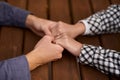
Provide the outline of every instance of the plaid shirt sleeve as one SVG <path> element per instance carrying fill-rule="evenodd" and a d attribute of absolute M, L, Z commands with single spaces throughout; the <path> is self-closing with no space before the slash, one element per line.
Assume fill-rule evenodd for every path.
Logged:
<path fill-rule="evenodd" d="M 109 74 L 120 76 L 120 52 L 118 52 L 114 50 L 107 49 L 103 49 L 103 48 L 99 46 L 100 47 L 96 47 L 91 45 L 84 45 L 82 49 L 81 48 L 81 52 L 79 58 L 80 62 L 94 67 L 98 69 L 99 70 L 104 73 Z M 84 20 L 81 21 L 85 24 L 86 28 L 85 35 L 94 35 L 98 34 L 113 33 L 120 33 L 120 5 L 112 5 L 106 10 L 104 10 L 93 15 Z"/>
<path fill-rule="evenodd" d="M 80 52 L 79 59 L 80 63 L 86 64 L 92 66 L 96 68 L 102 72 L 108 74 L 120 76 L 120 52 L 118 52 L 114 50 L 107 49 L 103 49 L 103 48 L 99 46 L 100 47 L 96 47 L 91 45 L 84 45 L 82 49 L 81 50 L 81 54 Z"/>
<path fill-rule="evenodd" d="M 81 21 L 85 24 L 86 29 L 85 34 L 86 35 L 94 35 L 98 34 L 111 33 L 120 33 L 120 5 L 112 5 L 106 10 L 104 10 L 93 15 L 84 20 Z"/>

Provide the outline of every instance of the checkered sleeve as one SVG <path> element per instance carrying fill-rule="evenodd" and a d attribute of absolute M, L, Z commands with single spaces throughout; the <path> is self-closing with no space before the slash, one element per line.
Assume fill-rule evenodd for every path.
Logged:
<path fill-rule="evenodd" d="M 118 52 L 114 50 L 107 49 L 103 49 L 103 48 L 99 46 L 100 47 L 96 47 L 91 45 L 83 45 L 83 48 L 81 50 L 81 54 L 80 52 L 79 59 L 80 63 L 86 64 L 92 66 L 96 68 L 102 72 L 107 74 L 120 76 L 120 52 Z"/>
<path fill-rule="evenodd" d="M 105 10 L 98 12 L 84 20 L 83 19 L 83 23 L 89 25 L 87 26 L 86 27 L 88 31 L 86 31 L 88 36 L 89 34 L 92 35 L 100 34 L 109 33 L 120 33 L 120 5 L 112 5 L 110 6 L 109 6 L 107 10 Z"/>

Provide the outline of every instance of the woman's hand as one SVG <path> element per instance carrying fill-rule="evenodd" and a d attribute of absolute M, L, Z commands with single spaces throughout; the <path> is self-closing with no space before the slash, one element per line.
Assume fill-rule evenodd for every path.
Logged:
<path fill-rule="evenodd" d="M 53 26 L 51 30 L 53 35 L 53 36 L 57 36 L 58 34 L 63 33 L 67 34 L 69 37 L 74 38 L 78 36 L 79 35 L 83 34 L 85 31 L 85 27 L 83 23 L 77 23 L 73 25 L 72 25 L 59 21 L 54 27 Z"/>

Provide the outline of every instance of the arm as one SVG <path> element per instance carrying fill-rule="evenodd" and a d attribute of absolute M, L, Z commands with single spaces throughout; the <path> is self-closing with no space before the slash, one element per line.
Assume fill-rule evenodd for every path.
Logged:
<path fill-rule="evenodd" d="M 8 60 L 2 61 L 0 61 L 0 80 L 30 80 L 30 75 L 29 66 L 25 56 L 22 56 L 14 58 Z"/>
<path fill-rule="evenodd" d="M 120 76 L 120 52 L 114 51 L 116 50 L 105 49 L 101 47 L 98 47 L 90 45 L 83 45 L 83 47 L 81 47 L 80 52 L 79 58 L 80 62 L 81 63 L 86 64 L 92 66 L 96 68 L 102 72 L 106 74 L 110 74 L 118 76 Z"/>
<path fill-rule="evenodd" d="M 51 27 L 55 24 L 56 24 L 56 22 L 40 18 L 39 18 L 35 16 L 30 14 L 31 13 L 27 11 L 13 6 L 4 2 L 0 2 L 0 26 L 3 25 L 9 25 L 22 27 L 26 27 L 30 29 L 36 34 L 40 36 L 42 36 L 46 34 L 49 35 L 51 35 L 51 33 L 49 29 Z"/>
<path fill-rule="evenodd" d="M 25 22 L 28 15 L 29 14 L 31 13 L 29 12 L 16 7 L 14 7 L 4 2 L 0 2 L 0 25 L 11 25 L 15 26 L 24 27 L 26 26 Z"/>
<path fill-rule="evenodd" d="M 81 43 L 77 42 L 77 41 L 70 37 L 65 33 L 60 33 L 59 33 L 60 32 L 56 30 L 54 28 L 52 32 L 54 35 L 56 32 L 57 31 L 58 35 L 55 36 L 55 40 L 54 41 L 55 43 L 60 45 L 66 49 L 71 53 L 76 56 L 79 56 L 79 59 L 81 63 L 86 64 L 90 66 L 92 66 L 96 68 L 102 72 L 106 74 L 110 74 L 120 76 L 120 52 L 114 51 L 115 50 L 103 49 L 102 47 L 98 47 L 89 45 L 85 45 Z"/>
<path fill-rule="evenodd" d="M 49 62 L 52 61 L 59 59 L 62 57 L 62 53 L 63 49 L 62 47 L 56 44 L 54 44 L 52 43 L 53 37 L 47 36 L 44 37 L 38 42 L 33 50 L 24 56 L 25 55 L 18 57 L 14 58 L 3 61 L 0 62 L 0 80 L 30 80 L 30 70 L 32 70 L 39 66 L 40 66 Z"/>
<path fill-rule="evenodd" d="M 93 15 L 84 20 L 81 21 L 85 24 L 85 27 L 86 29 L 84 34 L 89 35 L 89 34 L 92 35 L 98 34 L 111 33 L 120 33 L 120 5 L 112 5 L 106 10 L 104 10 Z"/>
<path fill-rule="evenodd" d="M 80 63 L 86 64 L 90 66 L 92 66 L 96 68 L 102 72 L 106 74 L 110 74 L 120 76 L 120 52 L 114 51 L 115 50 L 103 49 L 102 47 L 98 47 L 90 45 L 85 45 L 78 42 L 64 34 L 62 34 L 58 36 L 60 37 L 58 38 L 57 39 L 56 37 L 55 42 L 58 44 L 62 46 L 74 55 L 77 56 L 79 56 Z"/>

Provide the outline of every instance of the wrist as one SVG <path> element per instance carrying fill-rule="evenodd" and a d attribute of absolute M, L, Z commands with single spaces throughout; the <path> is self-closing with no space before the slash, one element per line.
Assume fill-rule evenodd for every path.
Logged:
<path fill-rule="evenodd" d="M 75 29 L 76 33 L 76 36 L 83 34 L 84 34 L 85 30 L 85 26 L 81 21 L 80 23 L 76 23 L 75 25 L 76 31 Z"/>
<path fill-rule="evenodd" d="M 34 51 L 33 51 L 29 52 L 29 53 L 25 55 L 29 65 L 29 69 L 32 70 L 41 65 L 40 62 L 41 64 L 40 60 L 37 60 L 36 55 Z M 38 61 L 39 61 L 39 62 L 38 63 Z"/>
<path fill-rule="evenodd" d="M 83 46 L 83 44 L 73 39 L 71 39 L 69 38 L 67 43 L 66 44 L 65 43 L 63 47 L 73 54 L 75 56 L 79 56 L 82 48 Z"/>
<path fill-rule="evenodd" d="M 81 49 L 83 46 L 84 45 L 78 42 L 78 46 L 77 44 L 76 47 L 75 56 L 79 56 L 81 51 Z"/>
<path fill-rule="evenodd" d="M 35 16 L 30 14 L 30 15 L 27 16 L 26 23 L 26 27 L 30 29 L 34 26 L 35 26 L 35 23 L 37 19 L 38 21 L 38 17 Z"/>

